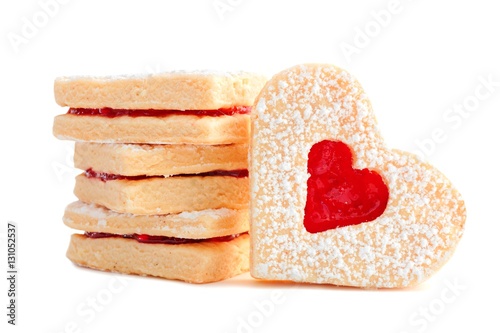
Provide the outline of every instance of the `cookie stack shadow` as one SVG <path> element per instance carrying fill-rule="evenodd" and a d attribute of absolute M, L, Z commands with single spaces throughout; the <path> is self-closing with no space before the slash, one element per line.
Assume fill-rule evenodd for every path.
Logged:
<path fill-rule="evenodd" d="M 96 269 L 130 274 L 147 275 L 196 283 L 204 283 L 222 280 L 249 270 L 249 186 L 247 164 L 251 104 L 266 81 L 263 77 L 246 73 L 174 72 L 144 76 L 112 77 L 82 77 L 60 78 L 55 81 L 55 95 L 58 105 L 70 107 L 68 113 L 55 117 L 54 133 L 57 138 L 75 141 L 75 166 L 84 172 L 76 177 L 75 194 L 79 200 L 67 206 L 63 219 L 65 225 L 84 232 L 72 235 L 67 255 L 75 264 Z"/>

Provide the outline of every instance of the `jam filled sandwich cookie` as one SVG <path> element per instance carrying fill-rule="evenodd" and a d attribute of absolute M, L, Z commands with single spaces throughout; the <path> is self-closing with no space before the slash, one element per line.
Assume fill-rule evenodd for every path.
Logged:
<path fill-rule="evenodd" d="M 53 132 L 57 138 L 75 140 L 75 166 L 85 171 L 76 178 L 75 194 L 79 200 L 67 206 L 63 219 L 65 225 L 84 232 L 72 235 L 67 255 L 75 264 L 100 270 L 142 275 L 148 275 L 197 283 L 213 282 L 231 277 L 249 270 L 249 185 L 247 163 L 251 105 L 267 79 L 261 76 L 244 73 L 174 72 L 146 76 L 58 78 L 55 82 L 55 94 L 58 104 L 69 107 L 69 113 L 55 117 Z"/>
<path fill-rule="evenodd" d="M 449 180 L 436 169 L 408 153 L 387 148 L 378 130 L 370 103 L 361 86 L 350 74 L 334 66 L 312 64 L 294 67 L 278 74 L 269 81 L 258 96 L 253 112 L 253 127 L 250 158 L 251 218 L 251 275 L 256 278 L 372 288 L 398 288 L 418 284 L 438 270 L 451 256 L 461 237 L 466 217 L 464 202 Z"/>
<path fill-rule="evenodd" d="M 64 77 L 56 79 L 54 90 L 56 102 L 61 106 L 71 107 L 67 114 L 56 116 L 54 123 L 54 135 L 59 138 L 78 141 L 108 143 L 210 144 L 247 143 L 248 137 L 250 107 L 265 82 L 264 77 L 246 73 L 215 73 L 203 71 L 195 72 L 183 72 L 179 71 L 145 76 L 101 77 Z"/>

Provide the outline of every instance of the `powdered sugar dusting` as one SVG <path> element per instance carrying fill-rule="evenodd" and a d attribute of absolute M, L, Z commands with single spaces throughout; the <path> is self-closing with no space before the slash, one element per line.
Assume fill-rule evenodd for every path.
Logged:
<path fill-rule="evenodd" d="M 106 232 L 119 234 L 134 233 L 143 233 L 151 235 L 159 235 L 184 238 L 208 238 L 240 233 L 248 231 L 248 210 L 233 210 L 225 208 L 196 211 L 165 215 L 136 215 L 128 213 L 118 213 L 101 206 L 78 201 L 72 203 L 66 207 L 66 211 L 63 221 L 70 227 L 81 230 L 99 232 Z"/>
<path fill-rule="evenodd" d="M 460 238 L 465 220 L 465 207 L 460 195 L 440 172 L 411 155 L 386 148 L 380 134 L 369 102 L 359 83 L 349 73 L 332 66 L 306 65 L 296 67 L 275 76 L 264 89 L 256 103 L 254 114 L 251 160 L 251 222 L 253 267 L 252 274 L 259 278 L 368 287 L 402 287 L 420 282 L 434 272 L 449 258 Z M 326 139 L 343 141 L 351 146 L 355 157 L 354 168 L 370 168 L 382 175 L 390 191 L 389 201 L 385 212 L 373 222 L 312 234 L 308 233 L 303 226 L 304 210 L 307 194 L 307 157 L 312 144 Z"/>
<path fill-rule="evenodd" d="M 190 71 L 184 70 L 180 70 L 156 73 L 147 73 L 124 75 L 95 76 L 68 76 L 58 77 L 55 81 L 64 82 L 84 80 L 106 82 L 119 80 L 142 79 L 149 79 L 155 77 L 176 77 L 181 76 L 187 79 L 201 76 L 206 77 L 224 77 L 235 78 L 243 76 L 247 76 L 256 75 L 251 73 L 242 71 L 230 72 L 211 70 L 205 69 L 207 70 L 194 70 Z"/>
<path fill-rule="evenodd" d="M 174 219 L 183 220 L 196 220 L 203 216 L 208 216 L 212 218 L 218 218 L 228 216 L 231 212 L 231 210 L 226 208 L 223 208 L 219 209 L 209 209 L 200 211 L 182 212 L 176 215 Z"/>
<path fill-rule="evenodd" d="M 66 208 L 66 210 L 85 215 L 100 220 L 111 217 L 121 217 L 134 218 L 136 215 L 128 213 L 119 213 L 98 205 L 91 203 L 84 203 L 80 201 L 69 204 Z M 171 219 L 179 222 L 180 223 L 185 220 L 196 220 L 202 217 L 209 217 L 214 219 L 227 217 L 232 214 L 233 210 L 226 208 L 221 208 L 219 209 L 210 209 L 188 212 L 182 212 L 178 214 L 172 214 L 168 215 Z"/>

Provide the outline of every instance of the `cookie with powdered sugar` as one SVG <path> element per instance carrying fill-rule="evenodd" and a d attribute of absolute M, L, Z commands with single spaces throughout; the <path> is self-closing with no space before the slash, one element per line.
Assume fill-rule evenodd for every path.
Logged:
<path fill-rule="evenodd" d="M 445 176 L 429 164 L 408 153 L 388 148 L 379 132 L 371 104 L 359 83 L 346 71 L 330 65 L 310 64 L 293 67 L 280 73 L 270 80 L 261 92 L 254 107 L 250 158 L 251 200 L 251 274 L 256 278 L 372 288 L 395 288 L 415 285 L 425 280 L 438 270 L 452 255 L 461 237 L 466 217 L 465 205 L 459 193 Z"/>

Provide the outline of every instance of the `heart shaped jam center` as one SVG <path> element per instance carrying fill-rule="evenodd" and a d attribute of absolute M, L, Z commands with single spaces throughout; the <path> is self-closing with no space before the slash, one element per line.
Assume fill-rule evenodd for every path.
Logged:
<path fill-rule="evenodd" d="M 308 172 L 310 176 L 307 182 L 307 199 L 305 208 L 304 225 L 308 232 L 315 233 L 346 226 L 359 224 L 365 222 L 373 221 L 384 212 L 388 201 L 389 191 L 381 176 L 377 172 L 367 169 L 353 169 L 353 156 L 350 148 L 345 142 L 325 140 L 313 145 L 308 156 Z"/>

